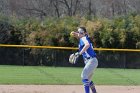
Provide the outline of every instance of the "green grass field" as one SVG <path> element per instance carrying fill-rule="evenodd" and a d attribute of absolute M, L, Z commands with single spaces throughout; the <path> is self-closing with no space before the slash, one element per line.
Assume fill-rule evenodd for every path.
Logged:
<path fill-rule="evenodd" d="M 5 66 L 1 65 L 0 68 L 0 84 L 48 84 L 46 85 L 51 84 L 82 84 L 81 81 L 80 75 L 82 70 L 82 68 L 70 67 L 55 67 L 37 66 Z M 140 85 L 140 69 L 119 69 L 101 68 L 97 68 L 95 73 L 94 76 L 93 81 L 98 85 Z"/>

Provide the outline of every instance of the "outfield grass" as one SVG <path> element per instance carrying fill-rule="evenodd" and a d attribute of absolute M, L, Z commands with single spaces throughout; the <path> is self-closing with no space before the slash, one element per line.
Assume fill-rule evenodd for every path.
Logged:
<path fill-rule="evenodd" d="M 80 75 L 82 70 L 82 68 L 68 67 L 45 67 L 39 66 L 5 66 L 1 65 L 0 68 L 0 84 L 82 84 L 81 81 Z M 97 68 L 93 78 L 94 82 L 96 82 L 97 85 L 140 85 L 140 69 L 119 69 L 101 68 Z"/>

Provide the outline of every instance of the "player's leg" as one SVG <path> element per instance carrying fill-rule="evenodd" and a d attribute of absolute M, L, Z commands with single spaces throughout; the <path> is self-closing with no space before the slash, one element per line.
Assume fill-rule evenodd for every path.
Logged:
<path fill-rule="evenodd" d="M 88 79 L 82 79 L 83 85 L 84 85 L 85 93 L 90 93 L 90 86 L 89 85 L 90 83 Z"/>
<path fill-rule="evenodd" d="M 93 70 L 97 67 L 98 63 L 97 59 L 95 58 L 96 59 L 92 58 L 94 59 L 88 60 L 89 61 L 84 63 L 86 63 L 84 68 L 81 74 L 82 81 L 85 89 L 85 93 L 89 93 L 90 91 L 89 92 L 90 82 L 89 77 L 91 74 L 92 72 L 93 74 Z M 95 60 L 96 62 L 93 64 L 93 63 Z"/>
<path fill-rule="evenodd" d="M 96 90 L 95 86 L 92 80 L 90 83 L 90 88 L 92 91 L 92 93 L 97 93 Z"/>
<path fill-rule="evenodd" d="M 88 74 L 87 76 L 88 73 L 87 64 L 85 64 L 85 67 L 84 67 L 82 72 L 81 75 L 82 82 L 84 86 L 85 92 L 86 93 L 90 93 L 90 89 L 89 85 L 90 83 L 88 79 Z"/>
<path fill-rule="evenodd" d="M 94 84 L 92 80 L 91 81 L 93 74 L 92 72 L 91 75 L 89 77 L 90 85 L 89 83 L 90 88 L 92 91 L 92 93 L 96 93 L 96 89 Z"/>
<path fill-rule="evenodd" d="M 83 79 L 82 81 L 84 85 L 85 93 L 90 93 L 90 87 L 92 91 L 92 93 L 97 93 L 96 90 L 96 89 L 93 82 L 91 80 L 91 82 L 87 79 Z"/>
<path fill-rule="evenodd" d="M 90 82 L 90 87 L 92 91 L 92 93 L 96 93 L 96 89 L 94 84 L 92 80 L 92 79 L 94 72 L 98 65 L 98 62 L 96 58 L 94 59 L 90 61 L 92 61 L 93 69 L 90 73 L 89 78 L 88 78 Z"/>
<path fill-rule="evenodd" d="M 89 84 L 90 86 L 90 81 L 88 80 L 88 76 L 89 72 L 88 74 L 89 69 L 88 71 L 89 67 L 88 61 L 85 61 L 85 67 L 84 67 L 82 72 L 81 75 L 82 82 L 84 86 L 85 92 L 86 93 L 90 93 L 90 87 Z"/>

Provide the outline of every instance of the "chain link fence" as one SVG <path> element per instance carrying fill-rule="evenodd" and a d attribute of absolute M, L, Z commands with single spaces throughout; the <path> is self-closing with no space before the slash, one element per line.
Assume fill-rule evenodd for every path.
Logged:
<path fill-rule="evenodd" d="M 84 61 L 83 63 L 82 55 L 80 58 L 78 62 L 74 65 L 73 65 L 68 62 L 69 56 L 72 53 L 77 51 L 78 50 L 69 49 L 65 49 L 45 48 L 32 48 L 24 47 L 20 48 L 16 47 L 0 47 L 0 64 L 3 65 L 15 65 L 32 66 L 55 66 L 70 67 L 68 66 L 80 67 L 84 66 Z M 97 54 L 97 56 L 99 63 L 99 68 L 140 68 L 140 52 L 135 51 L 117 51 L 111 50 L 113 51 L 101 50 L 95 50 Z"/>

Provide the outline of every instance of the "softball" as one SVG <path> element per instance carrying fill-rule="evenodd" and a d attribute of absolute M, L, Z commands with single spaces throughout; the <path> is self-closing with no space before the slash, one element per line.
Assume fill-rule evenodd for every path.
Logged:
<path fill-rule="evenodd" d="M 74 32 L 73 30 L 70 34 L 70 36 L 74 36 L 73 32 Z"/>

